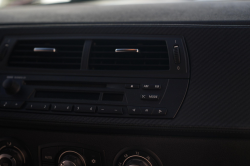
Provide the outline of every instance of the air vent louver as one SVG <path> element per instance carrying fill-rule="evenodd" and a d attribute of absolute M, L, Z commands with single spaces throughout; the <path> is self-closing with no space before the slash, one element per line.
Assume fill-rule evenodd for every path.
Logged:
<path fill-rule="evenodd" d="M 137 40 L 94 40 L 92 46 L 89 61 L 89 69 L 92 70 L 169 70 L 169 60 L 167 47 L 165 41 Z M 116 49 L 133 49 L 129 52 L 115 52 Z"/>
<path fill-rule="evenodd" d="M 26 40 L 18 41 L 15 46 L 10 57 L 9 64 L 9 66 L 16 67 L 33 68 L 56 69 L 80 69 L 84 40 L 67 40 L 61 39 L 63 40 Z M 55 48 L 56 52 L 34 52 L 34 48 Z"/>

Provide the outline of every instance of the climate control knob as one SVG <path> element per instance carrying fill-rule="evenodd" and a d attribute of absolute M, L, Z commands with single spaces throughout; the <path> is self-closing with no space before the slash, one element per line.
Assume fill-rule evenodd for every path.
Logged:
<path fill-rule="evenodd" d="M 17 150 L 13 148 L 3 148 L 5 149 L 1 150 L 0 155 L 0 166 L 23 166 L 24 164 L 24 159 L 21 153 Z"/>
<path fill-rule="evenodd" d="M 60 156 L 58 162 L 59 160 L 58 164 L 59 162 L 58 166 L 86 166 L 84 158 L 77 152 L 73 151 L 67 151 L 63 152 Z"/>
<path fill-rule="evenodd" d="M 0 139 L 0 166 L 33 166 L 30 159 L 31 157 L 26 148 L 22 146 L 24 144 L 10 138 L 3 138 L 5 139 Z"/>
<path fill-rule="evenodd" d="M 132 158 L 134 159 L 129 159 L 125 164 L 124 166 L 152 166 L 152 164 L 147 161 L 140 158 Z"/>
<path fill-rule="evenodd" d="M 156 154 L 155 154 L 151 151 L 147 149 L 139 149 L 129 148 L 125 148 L 119 152 L 115 158 L 113 166 L 163 166 L 162 163 Z"/>

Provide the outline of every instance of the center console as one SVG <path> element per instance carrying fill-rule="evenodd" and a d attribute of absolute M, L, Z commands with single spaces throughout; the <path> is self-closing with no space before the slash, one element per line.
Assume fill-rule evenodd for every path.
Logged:
<path fill-rule="evenodd" d="M 48 122 L 47 118 L 52 119 L 52 128 L 58 123 L 61 128 L 65 129 L 71 124 L 78 124 L 73 118 L 87 119 L 96 118 L 100 120 L 103 118 L 126 119 L 127 121 L 141 119 L 156 120 L 173 120 L 176 116 L 181 107 L 186 95 L 189 83 L 190 73 L 189 64 L 185 41 L 183 37 L 177 36 L 128 36 L 122 35 L 118 36 L 112 35 L 107 36 L 101 35 L 73 35 L 15 36 L 5 36 L 0 46 L 0 114 L 10 114 L 9 119 L 18 119 L 23 116 L 33 116 L 26 118 L 26 122 L 38 122 Z M 92 135 L 80 135 L 72 133 L 60 134 L 55 132 L 47 133 L 32 131 L 18 130 L 11 135 L 3 129 L 6 137 L 0 138 L 0 166 L 112 166 L 163 166 L 162 158 L 165 158 L 156 147 L 143 145 L 138 138 L 131 142 L 131 135 L 126 143 L 126 138 L 116 137 L 119 141 L 101 134 L 99 138 Z M 60 125 L 68 120 L 73 120 L 66 127 Z M 74 132 L 70 126 L 68 131 Z M 14 137 L 18 132 L 19 138 Z M 110 146 L 106 145 L 108 141 Z"/>

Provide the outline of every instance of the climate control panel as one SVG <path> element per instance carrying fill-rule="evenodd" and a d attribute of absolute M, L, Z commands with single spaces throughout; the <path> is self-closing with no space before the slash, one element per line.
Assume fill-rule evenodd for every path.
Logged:
<path fill-rule="evenodd" d="M 157 155 L 153 152 L 147 149 L 143 148 L 136 148 L 132 147 L 123 149 L 117 152 L 115 151 L 112 152 L 108 149 L 103 149 L 96 147 L 92 145 L 75 143 L 69 143 L 65 142 L 40 145 L 36 147 L 27 145 L 28 148 L 22 143 L 11 138 L 7 138 L 3 139 L 0 139 L 0 166 L 107 166 L 107 160 L 109 160 L 109 166 L 111 166 L 111 162 L 113 162 L 113 166 L 163 166 L 162 162 Z M 106 156 L 104 155 L 109 154 Z"/>

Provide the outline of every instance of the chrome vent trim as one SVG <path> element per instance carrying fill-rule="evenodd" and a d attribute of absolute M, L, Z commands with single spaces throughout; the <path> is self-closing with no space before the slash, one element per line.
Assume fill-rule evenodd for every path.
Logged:
<path fill-rule="evenodd" d="M 9 63 L 8 61 L 10 67 L 33 68 L 56 69 L 80 69 L 81 65 L 82 55 L 84 43 L 84 40 L 72 39 L 45 40 L 41 39 L 42 40 L 19 40 L 15 45 L 10 56 Z"/>
<path fill-rule="evenodd" d="M 91 48 L 89 60 L 89 70 L 169 70 L 169 59 L 167 46 L 166 41 L 162 40 L 94 40 Z M 121 49 L 122 51 L 117 50 Z M 126 49 L 129 49 L 127 52 Z M 133 49 L 132 51 L 129 50 Z"/>

